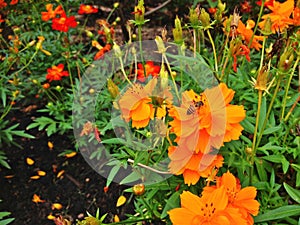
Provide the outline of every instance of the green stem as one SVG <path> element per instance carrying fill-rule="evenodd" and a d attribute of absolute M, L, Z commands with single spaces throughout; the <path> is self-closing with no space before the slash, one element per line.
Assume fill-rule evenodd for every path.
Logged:
<path fill-rule="evenodd" d="M 12 104 L 9 104 L 8 108 L 7 106 L 6 109 L 3 113 L 0 118 L 0 121 L 9 113 L 12 107 Z M 16 96 L 14 95 L 12 100 L 10 101 L 13 102 L 14 102 L 14 101 L 16 98 Z"/>
<path fill-rule="evenodd" d="M 262 16 L 263 11 L 264 7 L 265 0 L 262 0 L 262 1 L 260 9 L 256 23 L 254 28 L 253 33 L 249 42 L 248 46 L 250 49 L 250 45 L 251 46 L 256 32 L 258 27 L 258 24 Z"/>
<path fill-rule="evenodd" d="M 123 62 L 121 57 L 119 57 L 119 59 L 121 66 L 121 70 L 127 82 L 132 86 L 133 86 L 132 82 L 129 80 L 127 75 L 124 69 L 124 67 Z"/>
<path fill-rule="evenodd" d="M 289 88 L 293 77 L 293 75 L 298 65 L 300 58 L 300 56 L 298 56 L 294 65 L 290 74 L 289 79 L 286 86 L 284 97 L 282 105 L 281 114 L 281 120 L 283 120 L 285 111 L 286 103 L 288 95 Z"/>
<path fill-rule="evenodd" d="M 218 75 L 218 65 L 216 52 L 215 45 L 210 32 L 208 28 L 207 31 L 207 33 L 213 49 L 213 53 L 215 62 L 215 70 Z"/>
<path fill-rule="evenodd" d="M 260 62 L 259 72 L 260 71 L 263 65 L 264 56 L 265 48 L 266 38 L 264 35 L 262 47 L 262 51 L 260 52 L 262 52 Z"/>
<path fill-rule="evenodd" d="M 267 124 L 268 119 L 270 114 L 272 110 L 273 105 L 275 101 L 277 94 L 278 93 L 282 78 L 282 74 L 280 74 L 279 77 L 276 87 L 274 92 L 270 103 L 268 109 L 266 116 L 264 120 L 264 122 L 259 133 L 259 134 L 255 148 L 256 149 L 257 149 L 260 143 L 263 133 L 264 130 Z"/>
<path fill-rule="evenodd" d="M 22 71 L 28 67 L 31 63 L 34 58 L 37 54 L 39 50 L 40 49 L 36 49 L 36 50 L 27 63 L 21 68 L 13 73 L 12 75 L 16 74 Z"/>
<path fill-rule="evenodd" d="M 258 106 L 257 110 L 256 121 L 255 128 L 253 136 L 252 151 L 251 159 L 250 162 L 251 166 L 250 173 L 250 185 L 252 185 L 253 175 L 254 165 L 254 161 L 256 154 L 256 150 L 255 145 L 256 147 L 256 141 L 258 129 L 259 120 L 261 111 L 262 97 L 262 90 L 259 90 L 258 93 Z"/>

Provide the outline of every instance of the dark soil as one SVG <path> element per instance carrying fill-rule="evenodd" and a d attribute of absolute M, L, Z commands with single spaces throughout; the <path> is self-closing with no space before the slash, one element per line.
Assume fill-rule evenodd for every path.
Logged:
<path fill-rule="evenodd" d="M 118 215 L 121 219 L 125 219 L 125 213 L 133 213 L 133 209 L 130 203 L 117 208 L 116 203 L 123 190 L 128 187 L 119 185 L 112 183 L 106 193 L 103 191 L 107 181 L 93 170 L 84 160 L 80 153 L 71 158 L 57 155 L 66 150 L 74 150 L 74 145 L 66 135 L 54 135 L 49 137 L 43 132 L 32 129 L 27 132 L 37 137 L 34 139 L 15 138 L 15 141 L 23 148 L 4 146 L 1 150 L 5 151 L 12 170 L 0 168 L 0 186 L 1 188 L 0 197 L 3 201 L 0 205 L 0 211 L 10 211 L 15 220 L 11 225 L 54 225 L 53 221 L 48 220 L 47 217 L 50 213 L 55 216 L 62 215 L 75 221 L 76 219 L 87 215 L 86 210 L 94 216 L 98 207 L 102 215 L 108 212 L 107 222 L 112 221 L 114 215 Z M 12 123 L 20 123 L 19 129 L 25 129 L 31 121 L 31 119 L 36 113 L 34 110 L 27 114 L 17 109 L 11 117 Z M 35 181 L 29 177 L 36 175 L 38 170 L 46 171 L 46 175 Z M 46 201 L 42 203 L 36 203 L 32 202 L 32 198 L 35 193 Z M 64 207 L 60 210 L 51 210 L 52 203 L 60 203 Z M 30 166 L 25 162 L 27 157 L 31 158 L 36 162 Z M 62 170 L 66 172 L 59 178 L 57 178 L 57 173 Z M 48 141 L 52 142 L 54 146 L 52 150 L 48 148 Z M 130 197 L 127 193 L 123 194 L 128 198 Z"/>

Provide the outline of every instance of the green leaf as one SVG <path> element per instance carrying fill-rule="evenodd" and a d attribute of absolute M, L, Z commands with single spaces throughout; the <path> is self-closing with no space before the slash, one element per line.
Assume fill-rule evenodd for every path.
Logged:
<path fill-rule="evenodd" d="M 161 215 L 161 219 L 165 218 L 168 215 L 167 212 L 174 208 L 179 207 L 180 203 L 180 193 L 178 192 L 176 192 L 172 194 L 170 198 L 166 201 L 166 204 Z"/>
<path fill-rule="evenodd" d="M 2 220 L 0 221 L 0 225 L 6 225 L 10 223 L 16 219 L 13 218 L 7 218 L 9 219 Z"/>
<path fill-rule="evenodd" d="M 255 223 L 268 221 L 272 220 L 281 219 L 288 217 L 299 215 L 300 215 L 300 205 L 286 205 L 288 206 L 283 206 L 267 212 L 261 215 L 259 215 L 254 218 L 255 222 Z"/>
<path fill-rule="evenodd" d="M 289 185 L 287 183 L 283 183 L 285 189 L 291 198 L 295 201 L 300 204 L 300 190 L 297 190 L 293 188 Z"/>
<path fill-rule="evenodd" d="M 284 174 L 288 171 L 288 169 L 290 164 L 289 163 L 286 158 L 282 155 L 269 155 L 271 156 L 267 156 L 261 157 L 264 159 L 271 162 L 276 163 L 281 163 L 283 168 L 282 167 Z"/>
<path fill-rule="evenodd" d="M 258 127 L 260 133 L 265 119 L 266 117 L 266 97 L 263 97 L 262 100 L 261 108 L 260 113 Z"/>
<path fill-rule="evenodd" d="M 133 171 L 133 172 L 123 179 L 120 183 L 121 184 L 129 184 L 140 179 L 141 179 L 141 175 L 135 171 Z"/>
<path fill-rule="evenodd" d="M 4 219 L 3 218 L 10 215 L 12 213 L 8 212 L 0 212 L 0 219 Z"/>
<path fill-rule="evenodd" d="M 277 132 L 279 130 L 282 128 L 280 124 L 279 126 L 271 127 L 267 129 L 264 130 L 263 135 L 265 135 Z"/>

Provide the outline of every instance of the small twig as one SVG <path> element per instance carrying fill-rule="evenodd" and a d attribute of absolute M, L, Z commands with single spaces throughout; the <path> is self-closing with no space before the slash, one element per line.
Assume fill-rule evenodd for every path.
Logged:
<path fill-rule="evenodd" d="M 161 171 L 148 166 L 140 163 L 137 163 L 137 165 L 144 168 L 160 174 L 171 174 L 170 172 L 166 171 Z M 130 163 L 134 163 L 134 160 L 130 159 L 126 160 Z"/>
<path fill-rule="evenodd" d="M 156 7 L 149 11 L 144 14 L 146 16 L 147 16 L 162 8 L 171 2 L 173 0 L 167 0 L 167 1 Z"/>
<path fill-rule="evenodd" d="M 70 175 L 65 173 L 64 175 L 71 181 L 80 189 L 84 188 L 83 187 L 83 184 L 82 184 Z"/>

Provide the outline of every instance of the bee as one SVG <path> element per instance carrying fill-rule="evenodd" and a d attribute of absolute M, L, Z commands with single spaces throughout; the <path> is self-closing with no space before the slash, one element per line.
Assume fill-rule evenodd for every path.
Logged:
<path fill-rule="evenodd" d="M 193 114 L 197 111 L 195 110 L 201 107 L 202 105 L 203 107 L 203 102 L 201 101 L 195 102 L 194 100 L 194 103 L 190 105 L 188 109 L 187 110 L 186 114 L 189 115 Z"/>

